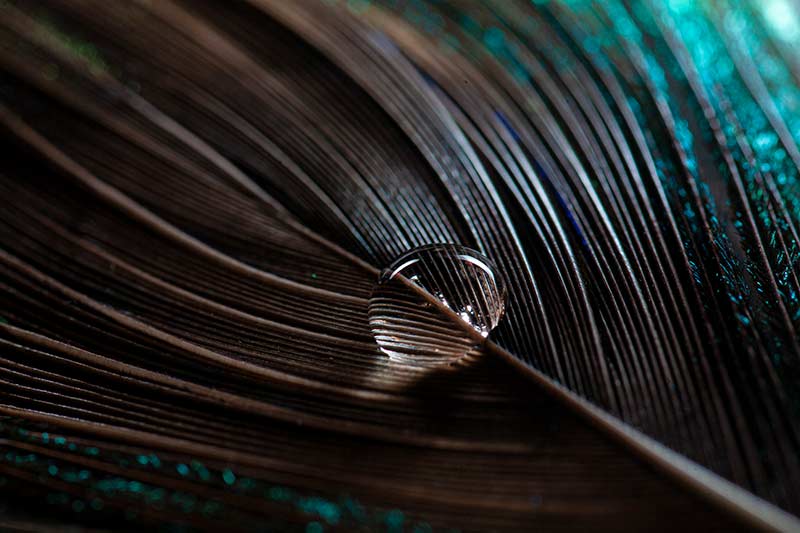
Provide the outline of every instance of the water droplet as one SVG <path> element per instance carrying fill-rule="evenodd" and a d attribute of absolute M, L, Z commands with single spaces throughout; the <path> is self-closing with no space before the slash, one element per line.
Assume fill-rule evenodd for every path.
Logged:
<path fill-rule="evenodd" d="M 372 294 L 369 305 L 369 322 L 375 339 L 382 352 L 394 359 L 420 365 L 451 363 L 475 348 L 499 323 L 505 310 L 507 293 L 504 279 L 495 265 L 484 255 L 474 250 L 455 244 L 437 244 L 418 247 L 404 254 L 384 270 Z"/>

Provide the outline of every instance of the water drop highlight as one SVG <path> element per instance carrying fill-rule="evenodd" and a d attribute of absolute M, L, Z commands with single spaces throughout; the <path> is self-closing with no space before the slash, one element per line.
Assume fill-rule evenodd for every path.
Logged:
<path fill-rule="evenodd" d="M 436 244 L 418 247 L 402 255 L 383 271 L 370 299 L 369 308 L 369 323 L 375 339 L 382 352 L 394 359 L 418 365 L 451 363 L 480 346 L 481 342 L 499 323 L 505 311 L 507 295 L 506 284 L 500 272 L 490 259 L 475 250 L 456 244 Z"/>

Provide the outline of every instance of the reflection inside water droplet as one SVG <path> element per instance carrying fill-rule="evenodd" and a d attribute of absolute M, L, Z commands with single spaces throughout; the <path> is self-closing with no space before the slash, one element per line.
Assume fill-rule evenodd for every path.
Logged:
<path fill-rule="evenodd" d="M 455 244 L 438 244 L 418 247 L 408 252 L 393 262 L 382 274 L 371 296 L 369 307 L 369 322 L 376 341 L 382 351 L 390 357 L 418 364 L 450 362 L 463 356 L 472 349 L 497 326 L 504 313 L 507 293 L 505 283 L 498 270 L 487 257 L 477 251 Z M 471 334 L 467 328 L 471 328 L 475 333 Z"/>

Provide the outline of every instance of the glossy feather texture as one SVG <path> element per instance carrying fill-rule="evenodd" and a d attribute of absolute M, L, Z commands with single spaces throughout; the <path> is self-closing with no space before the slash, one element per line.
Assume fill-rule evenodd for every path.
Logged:
<path fill-rule="evenodd" d="M 119 3 L 55 0 L 0 3 L 0 117 L 6 154 L 0 164 L 0 403 L 3 482 L 84 520 L 183 523 L 203 528 L 407 529 L 518 529 L 534 520 L 543 528 L 641 528 L 670 515 L 670 526 L 734 527 L 725 512 L 700 503 L 586 425 L 591 409 L 580 420 L 525 379 L 525 370 L 766 501 L 794 514 L 800 511 L 798 222 L 800 218 L 800 47 L 799 11 L 788 2 L 472 2 L 261 0 L 228 3 L 163 1 Z M 450 242 L 478 250 L 498 266 L 509 291 L 504 316 L 487 341 L 453 367 L 408 364 L 381 354 L 369 325 L 369 300 L 382 269 L 415 247 Z M 470 329 L 450 320 L 455 337 Z"/>

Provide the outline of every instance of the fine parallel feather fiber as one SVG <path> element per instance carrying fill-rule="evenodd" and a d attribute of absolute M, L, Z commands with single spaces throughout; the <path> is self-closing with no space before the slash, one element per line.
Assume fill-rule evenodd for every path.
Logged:
<path fill-rule="evenodd" d="M 712 1 L 466 0 L 129 0 L 0 0 L 0 484 L 0 530 L 58 530 L 69 525 L 114 529 L 320 531 L 720 530 L 800 528 L 800 286 L 800 7 L 789 0 Z M 416 312 L 416 296 L 387 292 L 370 302 L 383 269 L 417 247 L 452 244 L 474 249 L 496 266 L 503 281 L 504 314 L 486 340 L 433 298 Z M 381 353 L 373 333 L 376 312 L 383 326 L 396 315 L 403 328 L 401 360 Z M 459 270 L 442 263 L 449 291 L 494 311 Z M 413 361 L 414 342 L 460 357 L 455 364 Z"/>

